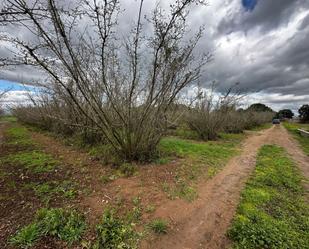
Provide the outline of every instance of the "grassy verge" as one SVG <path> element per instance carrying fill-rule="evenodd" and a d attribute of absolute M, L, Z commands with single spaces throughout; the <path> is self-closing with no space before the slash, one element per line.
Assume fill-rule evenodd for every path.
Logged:
<path fill-rule="evenodd" d="M 241 249 L 248 248 L 287 248 L 300 249 L 309 248 L 309 207 L 304 198 L 304 191 L 302 185 L 303 178 L 298 171 L 294 163 L 286 156 L 286 152 L 281 148 L 273 145 L 265 145 L 261 149 L 258 155 L 257 165 L 254 174 L 247 184 L 245 189 L 242 193 L 241 202 L 238 208 L 237 214 L 229 231 L 229 236 L 234 242 L 233 248 Z"/>
<path fill-rule="evenodd" d="M 16 122 L 17 120 L 17 118 L 13 116 L 2 116 L 1 118 L 0 116 L 0 121 L 7 122 Z"/>
<path fill-rule="evenodd" d="M 6 137 L 8 138 L 6 142 L 9 145 L 14 145 L 22 147 L 27 147 L 34 146 L 35 144 L 31 139 L 29 132 L 26 128 L 14 122 L 11 122 L 11 126 L 6 132 Z"/>
<path fill-rule="evenodd" d="M 309 124 L 305 124 L 293 123 L 284 122 L 283 124 L 286 129 L 298 140 L 305 153 L 309 156 L 309 138 L 301 136 L 297 129 L 300 129 L 309 130 Z"/>
<path fill-rule="evenodd" d="M 52 156 L 40 151 L 32 151 L 28 152 L 21 152 L 11 155 L 7 156 L 4 160 L 4 162 L 17 165 L 23 167 L 28 170 L 34 173 L 39 173 L 50 172 L 54 170 L 55 168 L 59 163 L 57 160 L 53 159 L 53 157 Z"/>
<path fill-rule="evenodd" d="M 72 209 L 76 205 L 73 201 L 78 195 L 78 185 L 74 183 L 71 177 L 70 169 L 65 167 L 59 160 L 57 160 L 50 154 L 45 153 L 31 138 L 31 134 L 28 129 L 12 120 L 8 119 L 9 124 L 5 132 L 5 136 L 4 143 L 0 151 L 0 168 L 1 192 L 0 196 L 1 202 L 0 213 L 9 208 L 15 212 L 6 212 L 5 219 L 14 221 L 10 227 L 11 231 L 5 231 L 5 241 L 0 241 L 1 248 L 5 248 L 9 244 L 14 245 L 14 248 L 29 248 L 43 244 L 46 237 L 64 241 L 69 246 L 82 238 L 86 225 L 83 216 Z M 24 224 L 29 221 L 33 222 L 21 228 L 19 224 Z M 66 209 L 58 208 L 66 206 Z M 20 214 L 16 219 L 16 213 Z M 26 203 L 21 206 L 20 203 Z"/>
<path fill-rule="evenodd" d="M 170 137 L 162 139 L 160 146 L 160 150 L 161 154 L 160 161 L 166 163 L 174 158 L 180 158 L 180 164 L 175 173 L 175 184 L 173 185 L 164 182 L 162 185 L 163 190 L 168 193 L 169 198 L 180 197 L 192 202 L 197 196 L 197 192 L 195 184 L 200 178 L 209 178 L 215 175 L 225 164 L 230 158 L 239 152 L 238 146 L 245 136 L 242 134 L 221 134 L 221 139 L 217 141 L 200 142 L 192 140 L 187 140 L 175 137 Z"/>

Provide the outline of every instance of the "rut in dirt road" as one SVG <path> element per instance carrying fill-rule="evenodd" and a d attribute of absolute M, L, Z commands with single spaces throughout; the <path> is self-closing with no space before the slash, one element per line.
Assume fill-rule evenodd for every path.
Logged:
<path fill-rule="evenodd" d="M 176 249 L 218 249 L 227 248 L 230 243 L 226 236 L 226 232 L 230 225 L 239 202 L 241 191 L 254 168 L 256 163 L 256 158 L 259 148 L 265 144 L 277 144 L 285 148 L 302 170 L 305 176 L 309 179 L 309 160 L 299 147 L 297 143 L 285 129 L 281 126 L 275 126 L 271 128 L 250 137 L 244 142 L 242 153 L 238 156 L 229 161 L 225 168 L 211 180 L 199 186 L 200 192 L 198 201 L 189 207 L 180 209 L 175 203 L 161 209 L 170 210 L 170 218 L 177 224 L 167 236 L 160 238 L 160 242 L 145 246 L 145 248 Z"/>
<path fill-rule="evenodd" d="M 284 127 L 280 126 L 273 130 L 272 137 L 276 138 L 274 139 L 270 139 L 273 141 L 267 141 L 270 143 L 274 143 L 285 148 L 288 153 L 297 164 L 302 173 L 305 177 L 307 179 L 309 179 L 309 158 L 303 151 L 300 147 L 299 143 L 292 137 Z M 308 193 L 309 193 L 309 181 L 305 182 L 305 188 Z M 309 203 L 309 194 L 306 195 Z"/>
<path fill-rule="evenodd" d="M 257 151 L 264 144 L 272 137 L 273 131 L 277 127 L 273 127 L 251 136 L 243 142 L 243 147 L 241 155 L 235 157 L 229 161 L 222 171 L 218 173 L 215 177 L 199 186 L 199 199 L 192 204 L 185 207 L 179 207 L 176 201 L 167 206 L 160 208 L 171 213 L 169 217 L 176 223 L 175 228 L 170 231 L 169 234 L 161 238 L 159 242 L 145 246 L 145 248 L 176 249 L 196 249 L 200 248 L 209 249 L 225 248 L 229 242 L 225 235 L 235 212 L 239 201 L 241 191 L 250 174 L 255 167 Z"/>

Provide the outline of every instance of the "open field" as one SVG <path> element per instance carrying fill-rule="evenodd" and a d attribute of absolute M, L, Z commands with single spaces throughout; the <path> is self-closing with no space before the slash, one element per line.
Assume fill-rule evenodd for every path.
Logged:
<path fill-rule="evenodd" d="M 309 131 L 308 77 L 309 67 L 309 0 L 287 1 L 231 0 L 227 1 L 189 0 L 34 0 L 1 0 L 0 11 L 0 249 L 309 249 L 309 139 L 306 131 L 296 131 L 300 128 Z"/>
<path fill-rule="evenodd" d="M 232 243 L 226 235 L 235 214 L 241 192 L 250 174 L 254 171 L 258 149 L 264 144 L 275 143 L 292 148 L 291 157 L 297 162 L 301 161 L 308 178 L 308 157 L 300 158 L 298 149 L 291 145 L 284 139 L 276 139 L 277 135 L 288 137 L 288 133 L 281 127 L 269 127 L 265 130 L 251 131 L 245 134 L 222 134 L 218 141 L 203 142 L 185 139 L 176 136 L 164 138 L 160 144 L 160 158 L 150 164 L 122 165 L 117 167 L 97 155 L 101 148 L 95 146 L 81 149 L 60 138 L 22 125 L 11 118 L 1 122 L 1 233 L 0 244 L 2 248 L 82 248 L 110 248 L 114 248 L 118 245 L 124 245 L 128 248 L 226 248 Z M 258 156 L 257 171 L 261 166 L 261 160 L 273 153 L 274 159 L 281 168 L 285 161 L 295 180 L 301 195 L 300 173 L 290 168 L 296 165 L 289 159 L 280 159 L 282 152 L 276 147 L 266 146 Z M 241 231 L 233 224 L 234 238 L 241 240 Z M 302 219 L 308 219 L 307 213 L 303 213 Z M 286 201 L 296 203 L 292 197 Z M 303 201 L 302 208 L 307 207 L 307 203 Z M 49 220 L 53 220 L 53 224 L 45 223 Z M 292 207 L 291 214 L 296 211 Z M 302 233 L 298 231 L 300 238 Z"/>
<path fill-rule="evenodd" d="M 17 123 L 11 118 L 5 118 L 1 125 L 1 184 L 1 220 L 5 221 L 1 230 L 1 247 L 11 247 L 18 246 L 24 247 L 32 245 L 35 249 L 47 245 L 51 248 L 65 248 L 72 243 L 76 245 L 82 241 L 95 243 L 96 234 L 94 229 L 99 223 L 104 210 L 112 209 L 112 214 L 124 222 L 123 226 L 131 230 L 132 241 L 121 241 L 109 243 L 130 243 L 137 246 L 139 239 L 155 237 L 156 233 L 166 232 L 168 226 L 172 226 L 172 220 L 167 216 L 156 214 L 157 209 L 167 203 L 179 200 L 184 203 L 193 201 L 199 197 L 197 186 L 200 182 L 211 178 L 219 172 L 227 161 L 239 152 L 239 145 L 246 135 L 224 135 L 218 142 L 200 142 L 173 137 L 163 139 L 160 146 L 161 159 L 149 165 L 136 165 L 132 171 L 131 165 L 124 165 L 116 168 L 111 165 L 105 165 L 103 159 L 97 158 L 96 154 L 100 148 L 94 147 L 82 150 L 66 145 L 61 140 L 25 127 Z M 64 231 L 41 231 L 46 229 L 43 220 L 48 218 L 34 218 L 41 217 L 40 212 L 48 217 L 56 215 L 72 217 L 70 213 L 62 213 L 60 207 L 73 213 L 73 217 L 79 217 L 76 225 L 74 220 L 72 226 L 83 224 L 84 229 L 69 234 L 63 235 Z M 136 223 L 134 227 L 139 233 L 133 231 L 132 222 Z M 55 226 L 69 226 L 63 223 Z M 15 208 L 8 209 L 9 205 Z M 20 231 L 15 237 L 16 231 Z"/>

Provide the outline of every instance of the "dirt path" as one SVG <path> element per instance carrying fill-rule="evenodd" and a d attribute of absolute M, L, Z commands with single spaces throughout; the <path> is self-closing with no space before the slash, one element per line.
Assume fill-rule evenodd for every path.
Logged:
<path fill-rule="evenodd" d="M 167 209 L 171 213 L 170 217 L 176 224 L 173 229 L 168 235 L 161 238 L 159 243 L 147 245 L 145 248 L 158 248 L 196 249 L 200 248 L 207 249 L 220 249 L 228 247 L 229 242 L 225 235 L 235 212 L 239 201 L 240 193 L 245 183 L 255 166 L 257 150 L 264 144 L 276 144 L 285 148 L 298 165 L 307 179 L 309 179 L 309 159 L 303 152 L 296 141 L 292 137 L 282 126 L 277 126 L 260 133 L 260 135 L 255 135 L 247 139 L 244 144 L 242 154 L 232 159 L 219 174 L 205 184 L 201 184 L 199 196 L 199 200 L 191 206 L 186 206 L 175 203 L 161 208 L 163 214 Z M 305 186 L 309 191 L 309 183 Z"/>
<path fill-rule="evenodd" d="M 242 153 L 238 156 L 229 161 L 222 171 L 209 181 L 200 185 L 199 199 L 192 205 L 181 203 L 173 202 L 169 205 L 160 208 L 157 213 L 170 213 L 170 219 L 174 221 L 174 225 L 171 231 L 169 231 L 168 235 L 161 238 L 159 243 L 155 242 L 142 246 L 145 248 L 162 248 L 166 249 L 170 248 L 185 249 L 196 249 L 200 248 L 207 249 L 221 249 L 226 247 L 229 242 L 225 235 L 232 219 L 238 204 L 241 191 L 247 179 L 254 168 L 256 161 L 256 156 L 258 149 L 272 138 L 275 127 L 269 129 L 249 137 L 244 143 Z"/>

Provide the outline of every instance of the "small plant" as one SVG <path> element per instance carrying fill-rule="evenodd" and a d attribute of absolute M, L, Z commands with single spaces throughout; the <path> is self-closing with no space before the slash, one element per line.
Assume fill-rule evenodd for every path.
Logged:
<path fill-rule="evenodd" d="M 68 199 L 73 199 L 76 197 L 77 193 L 74 187 L 74 184 L 70 181 L 65 181 L 61 182 L 55 181 L 51 181 L 53 182 L 46 182 L 41 184 L 29 183 L 31 184 L 26 184 L 25 187 L 29 188 L 34 190 L 36 196 L 40 198 L 45 204 L 48 204 L 51 198 L 55 196 L 60 196 L 64 197 Z"/>
<path fill-rule="evenodd" d="M 83 217 L 75 211 L 66 211 L 60 208 L 55 208 L 51 209 L 40 209 L 37 213 L 34 222 L 21 229 L 17 234 L 10 239 L 10 242 L 15 245 L 19 246 L 23 248 L 27 248 L 31 246 L 40 238 L 44 236 L 51 236 L 56 237 L 67 242 L 70 246 L 74 242 L 80 239 L 82 234 L 86 227 L 86 225 Z"/>
<path fill-rule="evenodd" d="M 134 206 L 136 207 L 132 207 L 134 208 L 126 214 L 126 220 L 129 222 L 133 223 L 137 223 L 139 222 L 142 215 L 142 208 L 137 206 Z"/>
<path fill-rule="evenodd" d="M 168 229 L 168 222 L 162 219 L 156 219 L 152 221 L 149 225 L 149 226 L 153 232 L 154 232 L 158 234 L 166 234 Z"/>
<path fill-rule="evenodd" d="M 138 196 L 137 196 L 133 198 L 132 201 L 133 205 L 135 206 L 139 206 L 141 203 L 141 198 Z"/>
<path fill-rule="evenodd" d="M 191 201 L 195 200 L 197 197 L 198 196 L 197 191 L 194 187 L 188 185 L 184 182 L 181 182 L 177 184 L 175 191 L 177 192 L 174 194 L 190 202 Z"/>
<path fill-rule="evenodd" d="M 131 224 L 128 224 L 118 217 L 115 217 L 114 211 L 110 209 L 106 209 L 104 212 L 101 223 L 96 227 L 97 234 L 97 238 L 93 246 L 93 249 L 117 249 L 115 248 L 124 249 L 134 249 L 138 247 L 136 247 L 137 239 L 137 235 L 133 228 Z"/>
<path fill-rule="evenodd" d="M 34 245 L 41 235 L 41 232 L 39 227 L 37 223 L 33 223 L 28 225 L 23 228 L 13 237 L 10 240 L 11 243 L 22 248 L 28 248 Z"/>
<path fill-rule="evenodd" d="M 151 213 L 155 211 L 156 207 L 152 205 L 147 205 L 145 209 L 146 214 L 147 213 Z"/>
<path fill-rule="evenodd" d="M 47 235 L 55 236 L 62 240 L 63 240 L 71 244 L 75 241 L 79 240 L 86 226 L 83 217 L 75 211 L 68 212 L 60 208 L 58 209 L 41 209 L 37 214 L 37 221 L 40 225 L 42 234 Z"/>
<path fill-rule="evenodd" d="M 133 206 L 134 205 L 133 209 L 129 212 L 127 213 L 126 217 L 129 222 L 138 222 L 140 219 L 142 215 L 141 198 L 138 196 L 137 196 L 132 199 Z"/>
<path fill-rule="evenodd" d="M 126 163 L 122 164 L 119 168 L 120 172 L 126 176 L 129 177 L 129 176 L 133 176 L 135 174 L 136 170 L 137 170 L 135 165 L 129 163 Z"/>
<path fill-rule="evenodd" d="M 119 172 L 113 172 L 116 174 L 104 175 L 100 177 L 100 181 L 104 184 L 106 184 L 113 181 L 117 179 L 121 176 Z"/>
<path fill-rule="evenodd" d="M 111 181 L 109 176 L 108 175 L 104 175 L 100 177 L 100 181 L 104 184 L 105 184 Z"/>
<path fill-rule="evenodd" d="M 36 195 L 37 196 L 45 203 L 47 204 L 48 203 L 50 199 L 52 194 L 53 194 L 53 190 L 51 186 L 47 183 L 42 183 L 44 184 L 34 185 L 32 187 Z"/>
<path fill-rule="evenodd" d="M 63 181 L 56 187 L 55 188 L 55 193 L 59 193 L 64 197 L 70 199 L 74 199 L 76 197 L 77 193 L 77 192 L 74 185 L 71 181 Z"/>

